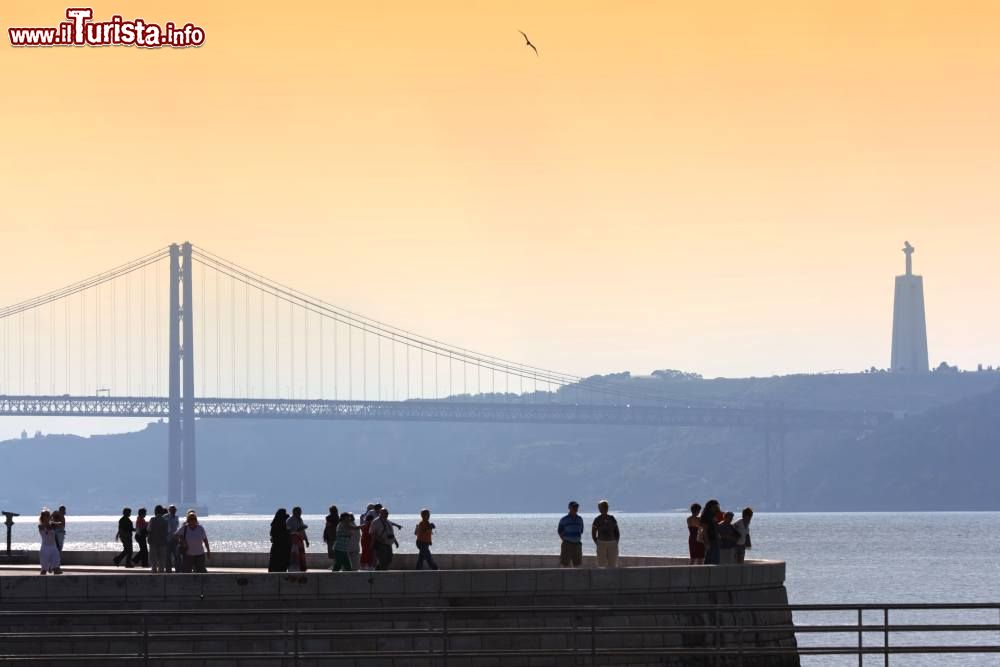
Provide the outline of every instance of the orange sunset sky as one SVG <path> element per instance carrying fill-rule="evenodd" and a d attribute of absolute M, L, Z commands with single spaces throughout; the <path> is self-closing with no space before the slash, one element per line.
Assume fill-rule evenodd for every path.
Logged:
<path fill-rule="evenodd" d="M 184 239 L 337 304 L 450 342 L 519 361 L 580 374 L 672 368 L 729 376 L 883 367 L 889 364 L 893 276 L 902 272 L 904 239 L 916 246 L 915 270 L 925 278 L 930 361 L 1000 364 L 999 278 L 994 259 L 1000 245 L 1000 3 L 839 1 L 691 2 L 527 1 L 263 3 L 125 0 L 93 2 L 95 15 L 200 24 L 208 36 L 202 49 L 145 51 L 127 47 L 14 49 L 6 38 L 8 26 L 56 26 L 67 6 L 48 0 L 5 0 L 0 8 L 0 215 L 4 244 L 0 303 L 20 301 Z M 528 50 L 517 30 L 528 32 L 541 56 Z"/>

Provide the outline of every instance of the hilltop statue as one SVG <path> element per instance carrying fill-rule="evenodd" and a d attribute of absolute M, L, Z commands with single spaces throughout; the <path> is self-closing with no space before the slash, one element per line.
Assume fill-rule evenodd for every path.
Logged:
<path fill-rule="evenodd" d="M 906 274 L 896 277 L 895 284 L 892 339 L 891 368 L 893 372 L 918 373 L 925 373 L 929 372 L 923 287 L 922 277 L 912 273 L 912 255 L 916 249 L 908 242 L 904 242 L 903 252 L 906 257 Z"/>
<path fill-rule="evenodd" d="M 908 241 L 904 241 L 904 247 L 902 250 L 906 256 L 906 270 L 905 275 L 912 275 L 912 255 L 915 251 L 914 247 L 910 245 Z"/>

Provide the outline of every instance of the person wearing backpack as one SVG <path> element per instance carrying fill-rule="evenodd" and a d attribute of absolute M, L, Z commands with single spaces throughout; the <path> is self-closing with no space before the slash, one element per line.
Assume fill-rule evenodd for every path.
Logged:
<path fill-rule="evenodd" d="M 592 538 L 596 546 L 597 567 L 616 568 L 618 564 L 620 532 L 615 516 L 609 514 L 609 504 L 607 500 L 603 500 L 598 503 L 599 514 L 594 520 L 592 526 Z"/>

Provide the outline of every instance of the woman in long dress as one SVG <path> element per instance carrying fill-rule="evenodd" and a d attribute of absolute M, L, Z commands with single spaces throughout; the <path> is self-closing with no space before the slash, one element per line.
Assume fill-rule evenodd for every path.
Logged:
<path fill-rule="evenodd" d="M 270 533 L 271 545 L 268 568 L 268 572 L 286 572 L 290 564 L 291 540 L 286 523 L 288 519 L 287 511 L 283 508 L 279 508 L 276 513 L 271 523 Z"/>
<path fill-rule="evenodd" d="M 41 576 L 49 573 L 62 575 L 60 555 L 56 541 L 56 530 L 51 524 L 51 514 L 49 510 L 45 509 L 40 513 L 38 528 L 40 534 L 41 542 L 39 557 Z"/>
<path fill-rule="evenodd" d="M 711 499 L 706 504 L 700 516 L 700 521 L 705 549 L 705 564 L 716 565 L 720 565 L 720 544 L 717 520 L 716 516 L 720 510 L 719 500 Z"/>
<path fill-rule="evenodd" d="M 290 566 L 289 571 L 296 572 L 307 572 L 306 550 L 309 545 L 309 541 L 306 532 L 307 526 L 304 522 L 301 515 L 302 511 L 300 507 L 294 507 L 292 511 L 292 516 L 287 519 L 286 526 L 290 534 L 291 539 L 290 558 Z"/>

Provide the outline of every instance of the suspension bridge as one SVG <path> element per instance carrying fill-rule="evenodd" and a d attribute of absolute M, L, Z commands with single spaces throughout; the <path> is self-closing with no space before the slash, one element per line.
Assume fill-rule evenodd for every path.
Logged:
<path fill-rule="evenodd" d="M 170 503 L 196 506 L 196 420 L 205 418 L 371 420 L 754 428 L 764 432 L 768 471 L 773 441 L 783 462 L 784 432 L 795 429 L 869 430 L 890 417 L 884 414 L 853 411 L 792 410 L 763 406 L 734 406 L 681 400 L 602 377 L 586 378 L 511 361 L 450 344 L 343 309 L 264 276 L 202 248 L 187 243 L 174 244 L 68 286 L 0 309 L 0 416 L 157 417 L 168 422 L 167 493 Z"/>

